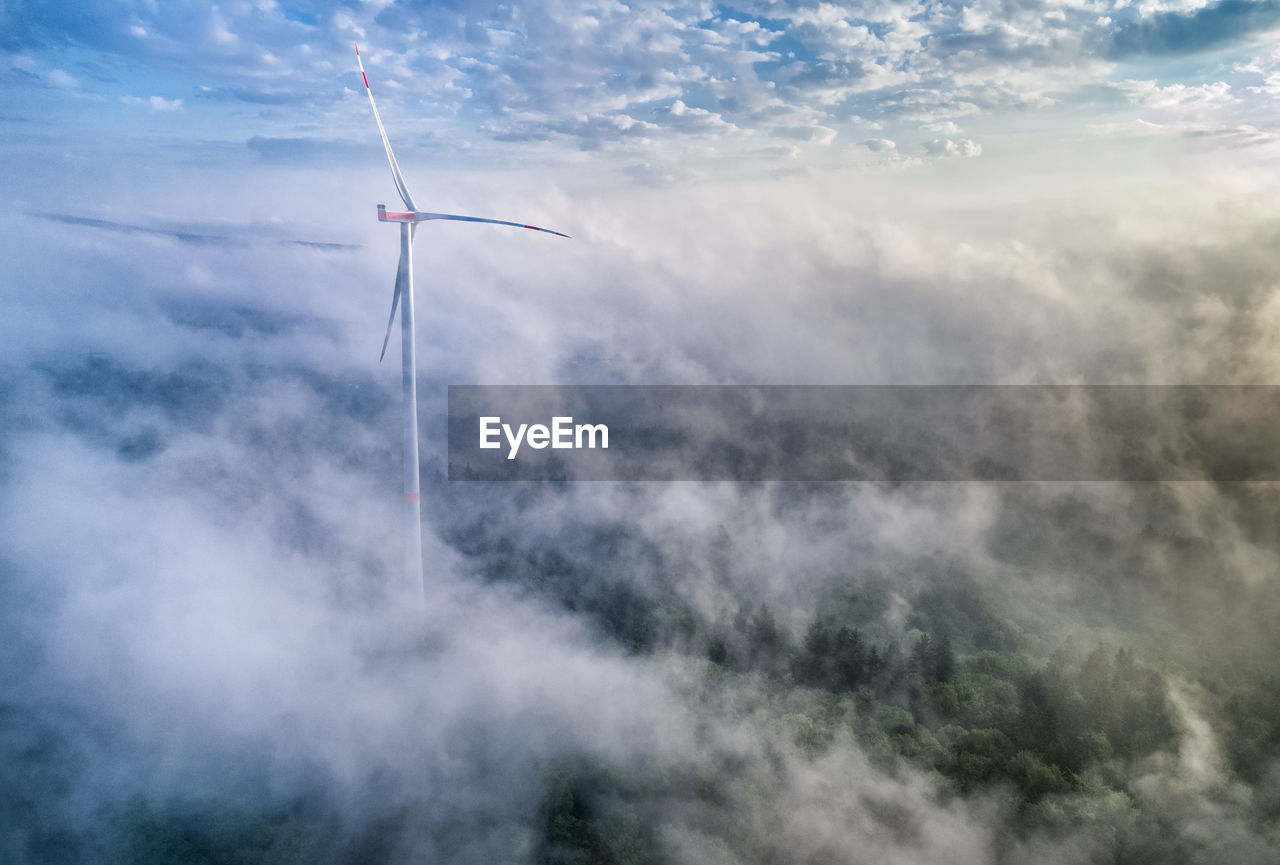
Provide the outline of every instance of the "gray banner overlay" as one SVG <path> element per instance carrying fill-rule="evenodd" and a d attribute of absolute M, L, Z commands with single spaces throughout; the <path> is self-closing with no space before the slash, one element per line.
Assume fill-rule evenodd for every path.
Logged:
<path fill-rule="evenodd" d="M 1280 481 L 1280 385 L 791 386 L 608 386 L 449 386 L 448 448 L 450 480 L 963 481 L 1197 480 Z"/>

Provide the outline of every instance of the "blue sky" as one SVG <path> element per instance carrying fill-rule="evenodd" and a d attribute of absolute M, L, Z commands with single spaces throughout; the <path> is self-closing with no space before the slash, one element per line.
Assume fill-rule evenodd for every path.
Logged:
<path fill-rule="evenodd" d="M 1079 133 L 1091 124 L 1149 123 L 1165 129 L 1238 135 L 1242 126 L 1273 135 L 1280 62 L 1267 35 L 1280 23 L 1280 8 L 1269 2 L 1184 2 L 922 3 L 887 0 L 865 3 L 543 2 L 189 3 L 103 2 L 71 5 L 27 0 L 0 8 L 0 61 L 4 82 L 0 113 L 10 147 L 37 146 L 44 135 L 246 148 L 261 155 L 333 156 L 370 136 L 349 44 L 362 40 L 371 77 L 400 147 L 448 155 L 481 154 L 483 159 L 571 159 L 574 152 L 605 153 L 618 163 L 689 164 L 733 155 L 767 166 L 779 158 L 845 165 L 868 161 L 870 153 L 906 159 L 1002 152 L 1011 132 Z"/>

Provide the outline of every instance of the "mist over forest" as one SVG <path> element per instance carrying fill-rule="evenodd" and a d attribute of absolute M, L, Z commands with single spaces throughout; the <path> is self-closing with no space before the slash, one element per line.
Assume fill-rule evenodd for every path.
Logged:
<path fill-rule="evenodd" d="M 943 195 L 933 213 L 851 200 L 902 177 L 840 174 L 693 187 L 674 216 L 664 193 L 635 188 L 609 204 L 571 185 L 535 196 L 576 239 L 549 251 L 542 239 L 446 230 L 419 239 L 420 377 L 426 599 L 399 576 L 399 370 L 375 360 L 392 274 L 394 238 L 366 219 L 352 229 L 317 203 L 314 221 L 270 228 L 230 220 L 101 224 L 4 214 L 10 270 L 0 354 L 0 863 L 954 863 L 1273 862 L 1280 847 L 1280 700 L 1276 685 L 1280 490 L 1270 482 L 793 484 L 451 483 L 443 479 L 446 383 L 1253 383 L 1274 381 L 1280 214 L 1263 198 L 1131 184 L 1091 203 L 1051 213 L 989 187 L 975 200 Z M 468 178 L 466 193 L 506 214 L 524 191 Z"/>
<path fill-rule="evenodd" d="M 445 393 L 450 385 L 1273 385 L 1280 383 L 1280 15 L 1269 0 L 1050 0 L 1044 3 L 595 0 L 0 1 L 0 865 L 939 865 L 1248 865 L 1280 862 L 1280 486 L 1219 480 L 1221 467 L 1255 466 L 1243 428 L 1265 449 L 1272 407 L 1163 428 L 1144 455 L 1173 455 L 1189 481 L 1126 483 L 449 482 Z M 422 209 L 540 224 L 573 238 L 442 221 L 420 225 L 414 249 L 425 587 L 402 576 L 399 334 L 380 365 L 398 239 L 373 208 L 398 207 L 367 93 L 375 92 L 408 184 Z"/>

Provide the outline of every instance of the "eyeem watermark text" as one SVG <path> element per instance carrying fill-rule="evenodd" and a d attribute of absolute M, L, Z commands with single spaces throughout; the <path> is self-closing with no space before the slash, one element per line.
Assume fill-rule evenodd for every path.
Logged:
<path fill-rule="evenodd" d="M 605 424 L 574 424 L 572 416 L 553 416 L 550 427 L 542 424 L 521 424 L 513 429 L 512 424 L 502 423 L 500 416 L 479 417 L 479 447 L 483 449 L 496 449 L 502 446 L 501 437 L 505 437 L 509 448 L 507 459 L 514 460 L 523 442 L 533 449 L 542 449 L 549 446 L 555 449 L 569 449 L 596 448 L 599 440 L 599 447 L 607 450 L 609 446 L 609 430 Z"/>

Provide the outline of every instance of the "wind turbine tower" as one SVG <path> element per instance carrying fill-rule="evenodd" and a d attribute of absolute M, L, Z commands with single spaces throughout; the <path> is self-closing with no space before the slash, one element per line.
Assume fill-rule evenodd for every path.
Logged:
<path fill-rule="evenodd" d="M 414 300 L 412 272 L 412 247 L 417 224 L 433 220 L 445 220 L 513 226 L 566 237 L 563 233 L 517 222 L 458 215 L 418 211 L 404 181 L 374 100 L 358 49 L 355 45 L 357 61 L 389 163 L 395 186 L 407 211 L 389 211 L 381 204 L 377 206 L 378 221 L 398 223 L 400 227 L 400 252 L 389 319 L 380 359 L 384 357 L 397 310 L 397 304 L 401 306 L 403 416 L 403 474 L 404 490 L 403 509 L 404 565 L 407 580 L 420 586 L 425 597 L 421 541 L 420 482 L 416 388 Z"/>

